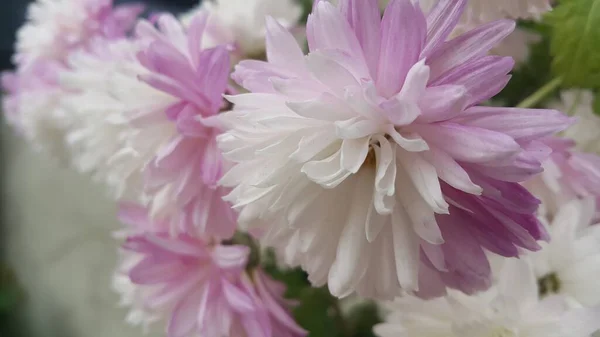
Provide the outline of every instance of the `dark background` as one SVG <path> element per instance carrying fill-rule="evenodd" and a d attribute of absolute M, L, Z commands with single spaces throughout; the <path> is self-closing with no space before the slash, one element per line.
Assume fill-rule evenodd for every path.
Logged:
<path fill-rule="evenodd" d="M 0 205 L 0 337 L 46 337 L 44 336 L 34 336 L 30 330 L 23 311 L 26 301 L 27 294 L 19 285 L 18 281 L 8 265 L 4 263 L 5 245 L 4 241 L 6 237 L 4 227 L 12 224 L 3 222 L 4 216 L 2 210 L 5 203 L 4 188 L 4 159 L 3 148 L 0 143 L 0 196 L 1 200 Z M 12 69 L 11 57 L 15 38 L 15 33 L 24 20 L 27 7 L 32 0 L 0 0 L 0 71 Z M 115 0 L 115 3 L 141 2 L 146 4 L 149 11 L 168 11 L 174 13 L 186 11 L 198 4 L 202 0 L 143 0 L 137 1 Z M 65 333 L 63 337 L 78 337 Z M 0 132 L 7 129 L 0 127 Z"/>

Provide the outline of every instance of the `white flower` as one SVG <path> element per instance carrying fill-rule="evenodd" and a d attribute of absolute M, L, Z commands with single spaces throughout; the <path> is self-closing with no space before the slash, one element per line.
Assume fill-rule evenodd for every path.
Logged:
<path fill-rule="evenodd" d="M 456 292 L 449 292 L 448 297 L 427 301 L 411 297 L 401 298 L 390 306 L 391 312 L 385 322 L 376 326 L 375 333 L 382 337 L 555 337 L 583 337 L 588 336 L 600 327 L 600 308 L 596 307 L 592 309 L 584 308 L 565 297 L 554 296 L 539 300 L 537 283 L 529 264 L 526 260 L 511 260 L 503 265 L 498 284 L 486 292 L 475 296 L 469 296 Z"/>
<path fill-rule="evenodd" d="M 265 16 L 271 16 L 286 28 L 291 29 L 297 26 L 302 10 L 300 2 L 293 0 L 207 0 L 198 8 L 185 15 L 182 21 L 187 22 L 199 10 L 205 10 L 210 13 L 209 27 L 203 43 L 204 48 L 212 47 L 221 44 L 233 43 L 240 58 L 264 55 L 265 47 L 265 37 L 266 33 Z"/>
<path fill-rule="evenodd" d="M 504 18 L 521 19 L 527 19 L 538 18 L 544 13 L 551 10 L 551 0 L 470 0 L 461 20 L 462 24 L 482 23 Z M 422 8 L 426 11 L 432 8 L 439 0 L 418 0 Z"/>
<path fill-rule="evenodd" d="M 592 225 L 596 207 L 594 199 L 586 199 L 580 200 L 576 199 L 561 207 L 549 226 L 552 239 L 549 243 L 541 243 L 542 250 L 532 254 L 535 273 L 540 281 L 541 293 L 546 294 L 558 293 L 573 297 L 581 304 L 588 306 L 600 304 L 600 288 L 597 284 L 597 280 L 600 279 L 600 226 Z"/>
<path fill-rule="evenodd" d="M 140 48 L 139 44 L 128 40 L 99 41 L 92 52 L 83 51 L 73 55 L 70 60 L 71 71 L 62 76 L 62 85 L 78 91 L 65 97 L 62 103 L 72 116 L 67 139 L 72 151 L 73 162 L 77 169 L 84 172 L 92 172 L 97 180 L 107 183 L 111 191 L 118 197 L 124 196 L 133 199 L 138 199 L 142 191 L 142 180 L 141 171 L 156 154 L 156 149 L 170 139 L 176 132 L 175 127 L 169 123 L 160 123 L 143 128 L 134 128 L 129 122 L 137 113 L 164 108 L 175 101 L 174 98 L 154 88 L 139 80 L 138 76 L 149 73 L 135 57 Z"/>
<path fill-rule="evenodd" d="M 600 154 L 600 118 L 594 112 L 593 108 L 594 94 L 588 90 L 569 90 L 561 92 L 561 101 L 556 101 L 550 104 L 551 107 L 556 108 L 573 115 L 579 119 L 577 123 L 572 126 L 563 133 L 565 137 L 573 139 L 577 143 L 577 148 L 583 151 Z"/>

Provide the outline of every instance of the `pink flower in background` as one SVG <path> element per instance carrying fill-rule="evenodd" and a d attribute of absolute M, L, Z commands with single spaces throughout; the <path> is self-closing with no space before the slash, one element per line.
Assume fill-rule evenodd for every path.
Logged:
<path fill-rule="evenodd" d="M 154 217 L 171 219 L 171 233 L 195 231 L 204 234 L 228 239 L 236 228 L 236 215 L 228 203 L 222 200 L 225 189 L 216 185 L 223 172 L 223 161 L 216 144 L 216 135 L 221 131 L 214 118 L 226 104 L 222 96 L 226 90 L 230 68 L 229 53 L 225 46 L 206 49 L 201 48 L 207 20 L 206 13 L 202 12 L 195 16 L 187 29 L 171 15 L 156 16 L 156 25 L 141 19 L 136 28 L 136 38 L 125 41 L 112 41 L 96 46 L 92 52 L 79 53 L 70 59 L 71 71 L 63 77 L 63 82 L 77 92 L 65 99 L 72 114 L 79 117 L 68 139 L 80 155 L 76 164 L 84 171 L 93 171 L 96 177 L 108 184 L 119 198 L 127 197 L 148 204 Z"/>
<path fill-rule="evenodd" d="M 580 152 L 575 149 L 575 141 L 554 137 L 545 139 L 544 143 L 552 149 L 552 155 L 543 163 L 545 171 L 541 174 L 525 184 L 535 196 L 542 200 L 541 213 L 550 219 L 557 213 L 560 207 L 574 199 L 581 198 L 594 198 L 600 207 L 600 156 L 593 154 Z"/>
<path fill-rule="evenodd" d="M 230 66 L 229 54 L 225 46 L 206 49 L 200 49 L 207 20 L 206 13 L 200 13 L 192 21 L 187 31 L 169 14 L 158 18 L 158 30 L 145 21 L 141 22 L 136 29 L 138 37 L 149 46 L 138 54 L 139 61 L 150 73 L 139 76 L 141 80 L 158 90 L 173 97 L 173 102 L 165 107 L 141 111 L 131 121 L 134 127 L 143 128 L 162 123 L 168 123 L 171 128 L 175 127 L 177 132 L 169 139 L 161 140 L 162 146 L 156 150 L 157 154 L 145 169 L 145 188 L 154 215 L 172 217 L 176 229 L 182 231 L 198 230 L 202 233 L 228 239 L 235 232 L 236 217 L 229 204 L 221 199 L 225 195 L 224 188 L 216 185 L 223 173 L 223 161 L 216 144 L 216 136 L 220 131 L 214 118 L 226 104 L 221 95 L 226 91 Z"/>
<path fill-rule="evenodd" d="M 120 271 L 121 279 L 118 288 L 125 291 L 124 301 L 133 307 L 128 320 L 135 323 L 149 323 L 167 315 L 169 319 L 167 330 L 169 337 L 201 336 L 206 337 L 239 336 L 252 337 L 267 337 L 276 336 L 289 337 L 304 336 L 305 332 L 293 320 L 287 310 L 288 304 L 283 299 L 284 286 L 272 280 L 261 271 L 255 270 L 247 274 L 245 270 L 249 253 L 248 246 L 224 245 L 189 234 L 180 234 L 172 236 L 165 232 L 155 232 L 162 226 L 151 223 L 141 207 L 127 206 L 121 213 L 121 219 L 130 225 L 129 234 L 123 247 L 123 265 Z M 122 280 L 123 275 L 127 275 L 127 280 Z"/>
<path fill-rule="evenodd" d="M 490 286 L 490 267 L 484 250 L 508 257 L 519 256 L 519 249 L 538 250 L 537 240 L 547 239 L 547 234 L 534 215 L 540 202 L 518 184 L 542 171 L 541 163 L 551 151 L 539 139 L 565 128 L 571 120 L 557 111 L 476 106 L 504 89 L 514 62 L 509 57 L 487 56 L 487 52 L 514 29 L 514 21 L 495 21 L 447 41 L 463 12 L 467 1 L 441 0 L 427 16 L 409 0 L 392 0 L 381 19 L 377 1 L 342 0 L 337 7 L 323 0 L 316 4 L 306 26 L 310 53 L 305 56 L 291 34 L 273 19 L 267 19 L 267 62 L 247 60 L 237 66 L 233 78 L 251 93 L 229 97 L 236 109 L 222 117 L 229 130 L 218 138 L 225 157 L 235 163 L 221 183 L 234 189 L 227 197 L 240 212 L 240 223 L 245 226 L 265 229 L 264 243 L 285 252 L 287 262 L 303 267 L 316 287 L 327 282 L 333 295 L 345 296 L 355 291 L 364 296 L 391 299 L 403 289 L 427 297 L 443 295 L 446 285 L 470 294 Z"/>

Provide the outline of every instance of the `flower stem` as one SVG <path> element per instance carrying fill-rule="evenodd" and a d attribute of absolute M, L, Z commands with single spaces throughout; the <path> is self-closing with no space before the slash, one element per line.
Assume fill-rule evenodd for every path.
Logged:
<path fill-rule="evenodd" d="M 545 98 L 554 91 L 561 85 L 562 81 L 562 77 L 557 77 L 540 88 L 535 92 L 516 106 L 519 108 L 531 108 L 536 106 Z"/>

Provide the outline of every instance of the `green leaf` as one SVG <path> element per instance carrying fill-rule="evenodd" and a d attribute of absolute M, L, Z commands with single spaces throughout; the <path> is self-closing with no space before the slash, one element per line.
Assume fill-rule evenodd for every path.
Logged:
<path fill-rule="evenodd" d="M 18 303 L 19 303 L 23 296 L 22 292 L 18 286 L 15 275 L 8 267 L 0 265 L 0 313 L 9 312 L 15 308 Z"/>
<path fill-rule="evenodd" d="M 593 106 L 593 110 L 596 115 L 600 116 L 600 92 L 596 92 L 594 97 Z"/>
<path fill-rule="evenodd" d="M 349 325 L 348 330 L 351 331 L 350 337 L 376 337 L 373 331 L 373 326 L 381 322 L 382 322 L 377 305 L 373 302 L 368 302 L 358 305 L 357 307 L 353 308 L 346 319 L 347 324 Z"/>
<path fill-rule="evenodd" d="M 552 28 L 551 51 L 553 58 L 552 68 L 556 76 L 562 76 L 565 86 L 579 87 L 600 88 L 600 0 L 563 0 L 546 17 Z"/>

